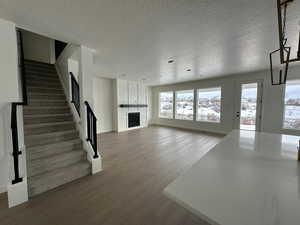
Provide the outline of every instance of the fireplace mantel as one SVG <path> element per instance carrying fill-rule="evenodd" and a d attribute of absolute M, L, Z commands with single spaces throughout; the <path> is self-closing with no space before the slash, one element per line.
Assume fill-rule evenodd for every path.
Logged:
<path fill-rule="evenodd" d="M 132 107 L 137 108 L 145 108 L 149 106 L 146 104 L 120 104 L 119 106 L 122 108 L 134 108 Z"/>

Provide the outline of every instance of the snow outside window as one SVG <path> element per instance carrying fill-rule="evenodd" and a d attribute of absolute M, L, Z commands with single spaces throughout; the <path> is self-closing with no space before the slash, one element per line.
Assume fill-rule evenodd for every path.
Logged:
<path fill-rule="evenodd" d="M 215 87 L 217 88 L 202 89 L 198 89 L 197 110 L 197 121 L 214 122 L 220 122 L 221 114 L 221 87 Z"/>
<path fill-rule="evenodd" d="M 176 94 L 176 108 L 175 119 L 186 120 L 193 120 L 194 110 L 194 90 L 185 90 L 183 91 L 177 91 Z"/>
<path fill-rule="evenodd" d="M 161 92 L 159 95 L 159 116 L 160 118 L 164 118 L 173 119 L 173 92 Z"/>
<path fill-rule="evenodd" d="M 283 127 L 286 129 L 300 129 L 300 80 L 293 80 L 295 81 L 290 81 L 286 83 L 285 93 L 284 106 L 284 118 Z"/>

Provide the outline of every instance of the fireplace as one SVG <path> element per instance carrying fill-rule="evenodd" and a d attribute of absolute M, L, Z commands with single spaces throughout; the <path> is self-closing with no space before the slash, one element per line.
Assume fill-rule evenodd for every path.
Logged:
<path fill-rule="evenodd" d="M 138 112 L 131 112 L 133 113 L 128 113 L 128 128 L 139 127 L 140 125 L 140 113 Z"/>

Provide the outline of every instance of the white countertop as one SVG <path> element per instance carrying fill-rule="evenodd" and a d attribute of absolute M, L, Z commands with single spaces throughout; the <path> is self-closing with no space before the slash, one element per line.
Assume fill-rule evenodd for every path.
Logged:
<path fill-rule="evenodd" d="M 227 136 L 215 147 L 210 151 L 189 170 L 184 174 L 177 178 L 174 182 L 167 186 L 164 192 L 167 196 L 207 221 L 211 224 L 224 225 L 300 225 L 300 163 L 297 162 L 297 150 L 298 142 L 300 138 L 295 136 L 234 130 Z"/>

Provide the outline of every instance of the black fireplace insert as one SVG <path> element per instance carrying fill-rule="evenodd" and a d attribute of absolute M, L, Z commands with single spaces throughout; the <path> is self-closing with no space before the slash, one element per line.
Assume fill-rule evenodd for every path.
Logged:
<path fill-rule="evenodd" d="M 138 112 L 134 112 L 132 113 L 128 113 L 128 128 L 139 127 L 140 125 L 140 113 Z"/>

